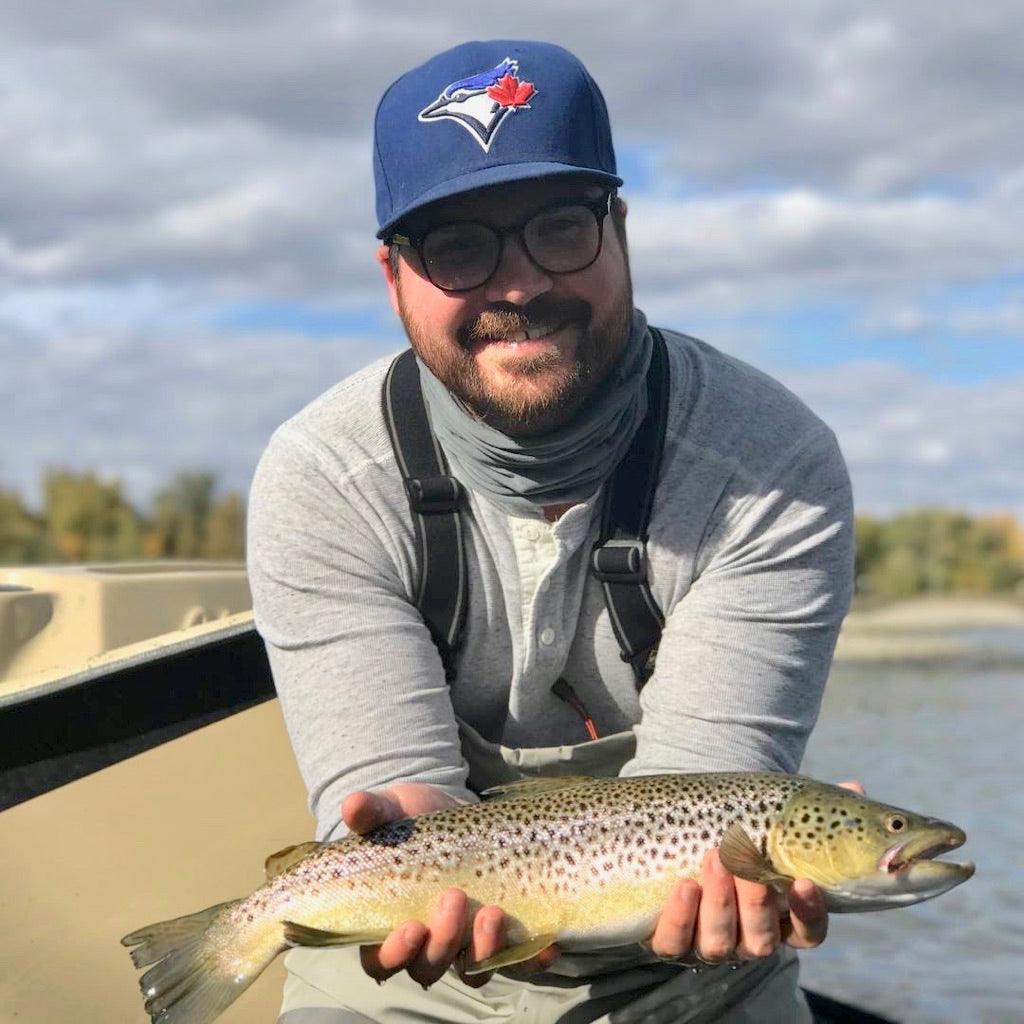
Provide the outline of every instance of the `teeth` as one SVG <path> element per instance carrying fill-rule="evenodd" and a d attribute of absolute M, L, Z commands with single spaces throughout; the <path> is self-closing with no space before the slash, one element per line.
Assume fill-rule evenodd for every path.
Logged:
<path fill-rule="evenodd" d="M 546 336 L 552 332 L 552 328 L 547 325 L 542 325 L 529 328 L 528 330 L 507 334 L 502 340 L 508 343 L 515 344 L 528 340 L 535 340 Z"/>

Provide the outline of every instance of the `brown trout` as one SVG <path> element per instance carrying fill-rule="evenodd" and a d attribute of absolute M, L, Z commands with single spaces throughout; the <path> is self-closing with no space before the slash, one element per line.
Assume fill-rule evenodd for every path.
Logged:
<path fill-rule="evenodd" d="M 209 1024 L 287 947 L 377 943 L 407 919 L 426 922 L 441 891 L 452 886 L 466 890 L 472 909 L 497 904 L 509 915 L 508 949 L 470 969 L 483 971 L 522 962 L 553 943 L 568 951 L 624 946 L 647 939 L 675 882 L 684 876 L 699 881 L 704 852 L 718 845 L 723 865 L 734 875 L 783 889 L 795 878 L 808 878 L 820 887 L 831 912 L 859 912 L 908 905 L 937 896 L 971 877 L 975 866 L 932 859 L 963 844 L 966 835 L 954 825 L 871 800 L 852 791 L 800 776 L 770 773 L 718 773 L 604 779 L 574 778 L 529 780 L 490 791 L 485 801 L 394 822 L 365 835 L 293 847 L 267 858 L 267 882 L 249 896 L 137 930 L 122 939 L 138 968 L 153 964 L 140 980 L 147 1012 L 163 1024 Z"/>

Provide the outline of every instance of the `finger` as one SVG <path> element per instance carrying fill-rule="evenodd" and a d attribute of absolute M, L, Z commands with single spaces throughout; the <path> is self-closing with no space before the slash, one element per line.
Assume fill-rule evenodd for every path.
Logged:
<path fill-rule="evenodd" d="M 752 959 L 771 955 L 782 940 L 777 894 L 767 886 L 737 878 L 735 883 L 738 923 L 738 941 L 735 954 L 744 959 Z"/>
<path fill-rule="evenodd" d="M 704 857 L 700 902 L 697 920 L 694 948 L 703 959 L 715 963 L 727 960 L 736 948 L 737 920 L 736 891 L 733 876 L 722 866 L 717 849 L 713 849 Z"/>
<path fill-rule="evenodd" d="M 520 965 L 524 969 L 523 973 L 528 976 L 544 971 L 560 958 L 561 954 L 561 950 L 558 945 L 553 944 Z"/>
<path fill-rule="evenodd" d="M 396 817 L 390 800 L 380 794 L 367 791 L 354 791 L 346 796 L 342 805 L 342 817 L 347 827 L 354 833 L 364 834 Z"/>
<path fill-rule="evenodd" d="M 806 879 L 798 879 L 790 886 L 788 900 L 790 910 L 788 920 L 783 922 L 783 938 L 787 945 L 799 949 L 813 948 L 821 944 L 827 935 L 828 925 L 828 916 L 823 897 L 818 887 Z"/>
<path fill-rule="evenodd" d="M 459 951 L 465 944 L 468 938 L 469 925 L 467 912 L 468 900 L 465 893 L 457 889 L 449 889 L 442 893 L 433 911 L 429 922 L 427 939 L 408 967 L 409 976 L 426 988 L 435 983 L 453 963 Z"/>
<path fill-rule="evenodd" d="M 360 958 L 363 969 L 368 975 L 380 984 L 409 965 L 417 954 L 427 936 L 427 929 L 420 921 L 410 921 L 396 929 L 380 945 L 360 946 Z"/>
<path fill-rule="evenodd" d="M 853 780 L 849 780 L 839 784 L 841 788 L 845 788 L 854 791 L 861 795 L 865 795 L 866 791 L 864 786 L 859 781 Z"/>
<path fill-rule="evenodd" d="M 342 817 L 350 829 L 361 834 L 386 823 L 447 808 L 463 803 L 435 785 L 422 783 L 398 783 L 380 790 L 370 791 L 358 791 L 348 794 L 342 804 Z"/>
<path fill-rule="evenodd" d="M 659 918 L 650 941 L 651 950 L 656 955 L 662 957 L 682 957 L 689 953 L 693 945 L 698 909 L 701 899 L 701 887 L 695 882 L 685 878 L 675 886 Z"/>
<path fill-rule="evenodd" d="M 552 944 L 526 961 L 516 963 L 504 969 L 504 973 L 510 977 L 519 980 L 527 979 L 549 968 L 561 955 L 561 951 L 557 944 Z"/>
<path fill-rule="evenodd" d="M 493 975 L 493 971 L 470 975 L 466 974 L 464 968 L 467 963 L 477 963 L 497 954 L 504 948 L 506 939 L 506 919 L 502 910 L 494 906 L 481 908 L 474 919 L 472 937 L 463 957 L 457 961 L 460 977 L 464 983 L 473 988 L 482 987 Z"/>

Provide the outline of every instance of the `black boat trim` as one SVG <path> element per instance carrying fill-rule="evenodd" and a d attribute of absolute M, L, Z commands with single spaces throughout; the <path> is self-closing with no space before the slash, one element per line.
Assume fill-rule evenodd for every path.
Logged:
<path fill-rule="evenodd" d="M 162 647 L 120 662 L 67 677 L 55 685 L 38 689 L 0 706 L 0 811 L 275 697 L 275 692 L 263 642 L 251 622 L 206 636 Z"/>

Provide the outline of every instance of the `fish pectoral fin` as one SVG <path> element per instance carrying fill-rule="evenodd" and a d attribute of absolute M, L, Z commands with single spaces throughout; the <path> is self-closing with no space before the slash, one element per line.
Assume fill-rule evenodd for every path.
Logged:
<path fill-rule="evenodd" d="M 527 960 L 541 952 L 556 942 L 557 936 L 553 933 L 533 935 L 523 942 L 509 947 L 492 956 L 476 962 L 466 961 L 463 968 L 465 974 L 472 975 L 507 967 Z"/>
<path fill-rule="evenodd" d="M 726 829 L 719 846 L 719 854 L 722 865 L 734 876 L 762 884 L 777 887 L 788 886 L 792 879 L 779 873 L 770 862 L 760 852 L 742 826 L 734 822 Z"/>
<path fill-rule="evenodd" d="M 597 781 L 593 776 L 571 776 L 537 777 L 502 783 L 484 790 L 479 795 L 487 801 L 533 796 L 567 788 L 589 784 Z"/>
<path fill-rule="evenodd" d="M 269 880 L 281 874 L 300 861 L 320 846 L 319 842 L 311 841 L 287 847 L 268 856 L 265 862 L 266 879 Z"/>
<path fill-rule="evenodd" d="M 343 933 L 320 929 L 290 921 L 283 921 L 284 939 L 293 946 L 319 947 L 342 946 L 357 944 L 365 945 L 382 943 L 389 932 L 383 931 L 349 932 Z"/>

